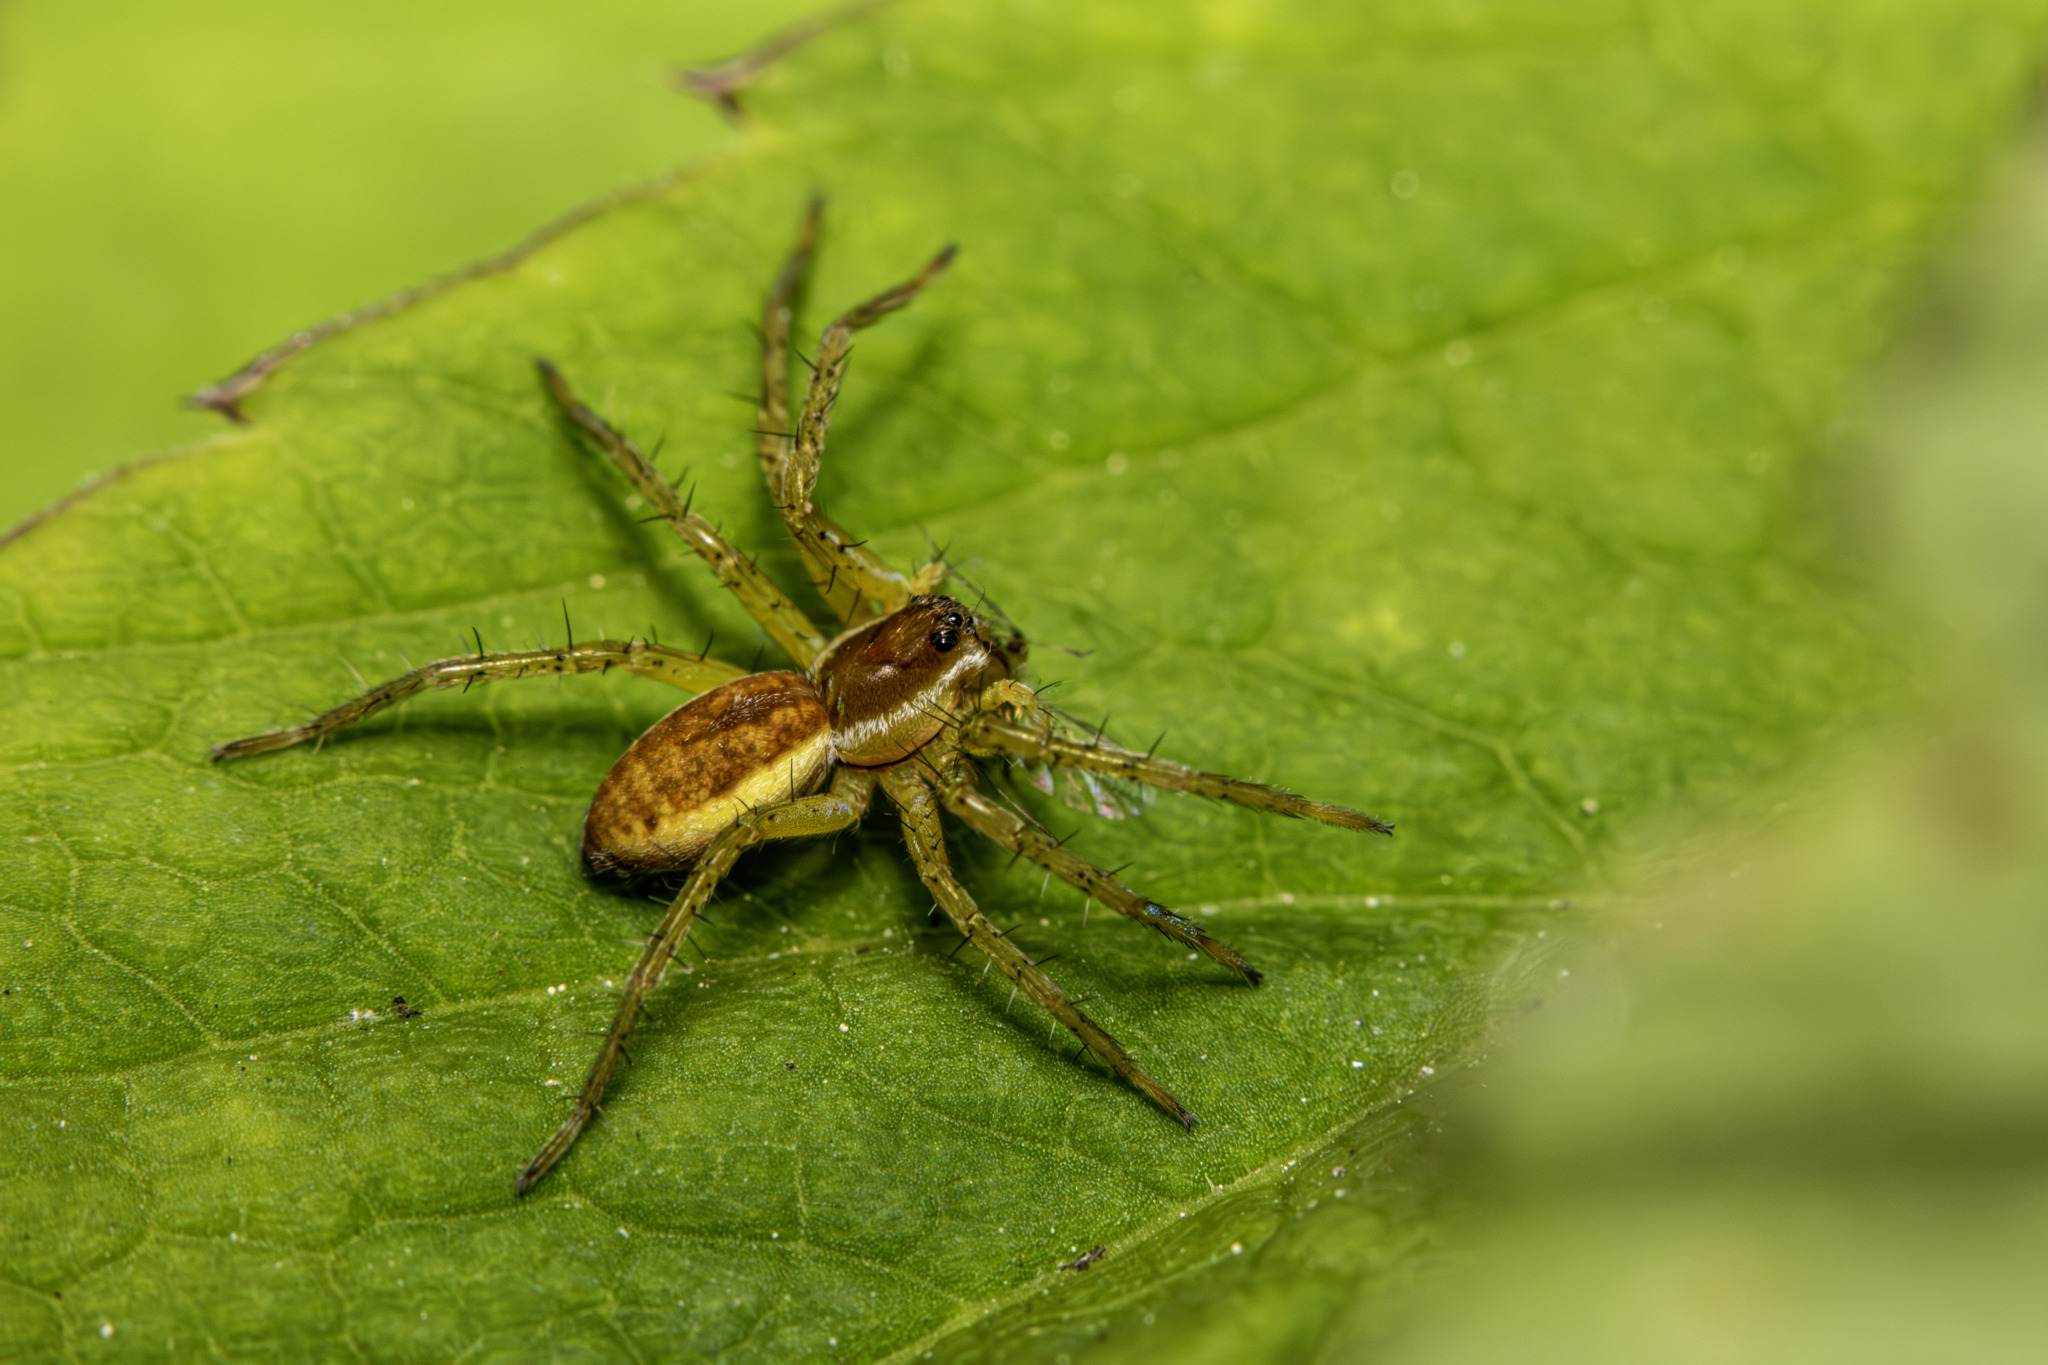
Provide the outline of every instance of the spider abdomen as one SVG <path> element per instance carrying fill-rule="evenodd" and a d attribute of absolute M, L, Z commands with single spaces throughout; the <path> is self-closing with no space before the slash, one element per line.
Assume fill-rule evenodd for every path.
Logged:
<path fill-rule="evenodd" d="M 705 692 L 663 718 L 642 735 L 616 763 L 595 794 L 586 821 L 582 852 L 593 871 L 639 873 L 671 869 L 688 863 L 747 810 L 771 806 L 815 791 L 833 762 L 828 713 L 808 679 L 789 671 L 749 675 Z"/>

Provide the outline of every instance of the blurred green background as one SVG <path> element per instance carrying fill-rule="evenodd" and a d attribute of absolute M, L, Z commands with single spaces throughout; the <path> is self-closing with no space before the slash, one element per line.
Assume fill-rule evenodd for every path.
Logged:
<path fill-rule="evenodd" d="M 0 526 L 11 524 L 69 490 L 85 472 L 220 431 L 218 416 L 181 409 L 179 398 L 302 326 L 498 250 L 579 201 L 711 150 L 729 135 L 716 112 L 666 86 L 668 64 L 724 58 L 808 7 L 799 0 L 766 0 L 740 7 L 592 0 L 572 6 L 515 0 L 406 4 L 388 0 L 178 0 L 0 0 L 0 397 L 10 432 L 0 456 Z"/>
<path fill-rule="evenodd" d="M 1457 1177 L 1469 1200 L 1464 1262 L 1437 1285 L 1438 1303 L 1391 1358 L 1412 1365 L 1454 1362 L 2040 1361 L 2048 1347 L 2048 803 L 2048 323 L 2048 119 L 2035 117 L 1938 263 L 1894 352 L 1868 384 L 1847 442 L 1857 535 L 1916 631 L 1927 694 L 1818 780 L 1770 794 L 1779 818 L 1699 839 L 1666 890 L 1582 960 L 1516 1049 L 1450 1125 L 1467 1157 Z M 1365 1353 L 1362 1324 L 1337 1354 Z"/>

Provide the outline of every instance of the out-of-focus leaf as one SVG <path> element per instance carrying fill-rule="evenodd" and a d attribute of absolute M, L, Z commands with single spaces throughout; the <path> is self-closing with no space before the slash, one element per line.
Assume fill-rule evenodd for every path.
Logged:
<path fill-rule="evenodd" d="M 0 404 L 7 417 L 0 459 L 0 523 L 10 524 L 139 451 L 212 436 L 219 420 L 175 400 L 293 330 L 502 247 L 563 207 L 683 159 L 712 155 L 733 141 L 728 123 L 706 104 L 677 98 L 665 77 L 676 56 L 722 55 L 814 6 L 806 0 L 751 0 L 746 6 L 582 0 L 572 9 L 548 0 L 294 0 L 10 0 L 0 8 Z"/>
<path fill-rule="evenodd" d="M 1580 981 L 1459 1125 L 1489 1139 L 1457 1179 L 1478 1185 L 1469 1266 L 1438 1289 L 1454 1312 L 1422 1312 L 1397 1361 L 2032 1360 L 2048 1332 L 2041 1285 L 2048 1272 L 2048 1013 L 2040 983 L 2048 970 L 2048 660 L 2039 623 L 2048 618 L 2048 467 L 2040 460 L 2048 419 L 2048 127 L 2037 120 L 1875 388 L 1855 443 L 1886 573 L 1921 626 L 1929 696 L 1825 782 L 1798 794 L 1773 831 L 1726 841 L 1683 886 L 1634 917 L 1615 952 Z"/>
<path fill-rule="evenodd" d="M 1845 378 L 1878 342 L 1896 281 L 2012 106 L 2040 8 L 1631 7 L 1056 6 L 907 4 L 826 39 L 768 78 L 743 147 L 500 275 L 306 353 L 249 402 L 253 428 L 122 480 L 0 551 L 0 688 L 8 709 L 0 873 L 6 1330 L 23 1356 L 101 1349 L 310 1357 L 577 1354 L 1005 1357 L 1306 1351 L 1343 1311 L 1384 1315 L 1438 1228 L 1402 1101 L 1463 1062 L 1620 845 L 1780 773 L 1868 711 L 1897 676 L 1861 597 L 1843 587 L 1801 500 Z M 655 908 L 586 885 L 575 858 L 583 802 L 622 746 L 676 698 L 626 678 L 515 685 L 423 700 L 316 753 L 209 768 L 205 746 L 334 702 L 366 675 L 483 643 L 634 630 L 753 658 L 757 633 L 549 416 L 529 360 L 552 356 L 785 580 L 797 577 L 751 467 L 751 316 L 813 186 L 833 206 L 806 329 L 956 239 L 963 256 L 942 287 L 861 341 L 821 487 L 832 514 L 900 564 L 939 544 L 1039 642 L 1037 676 L 1127 741 L 1372 809 L 1401 826 L 1392 843 L 1172 799 L 1085 831 L 1077 847 L 1234 939 L 1270 976 L 1250 991 L 959 838 L 976 891 L 1205 1122 L 1190 1136 L 1100 1076 L 935 931 L 890 827 L 747 860 L 691 967 L 666 986 L 604 1117 L 554 1178 L 517 1204 L 509 1176 L 558 1120 Z"/>

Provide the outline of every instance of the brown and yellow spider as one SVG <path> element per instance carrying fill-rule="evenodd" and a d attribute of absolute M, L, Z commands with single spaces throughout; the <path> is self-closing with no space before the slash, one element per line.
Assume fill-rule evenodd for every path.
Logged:
<path fill-rule="evenodd" d="M 1104 903 L 1257 982 L 1260 975 L 1232 948 L 1078 856 L 980 790 L 976 759 L 1019 761 L 1188 792 L 1358 830 L 1391 833 L 1390 825 L 1358 812 L 1065 733 L 1022 680 L 1026 641 L 1000 633 L 960 602 L 939 594 L 947 568 L 934 561 L 906 579 L 838 528 L 812 502 L 820 455 L 855 333 L 911 301 L 951 263 L 949 246 L 912 279 L 850 310 L 824 331 L 793 438 L 786 433 L 792 298 L 808 268 L 821 221 L 815 202 L 763 309 L 758 450 L 767 485 L 817 590 L 841 623 L 831 638 L 682 500 L 635 445 L 580 402 L 550 362 L 536 363 L 568 422 L 594 440 L 803 671 L 755 672 L 643 641 L 570 641 L 562 648 L 441 659 L 373 688 L 304 724 L 218 745 L 219 761 L 315 741 L 423 690 L 505 679 L 621 669 L 699 694 L 641 735 L 598 787 L 586 823 L 581 852 L 593 872 L 690 871 L 628 979 L 614 1020 L 570 1116 L 517 1176 L 516 1189 L 525 1192 L 567 1152 L 597 1107 L 645 1001 L 716 887 L 745 849 L 768 840 L 834 833 L 860 822 L 878 786 L 896 806 L 916 870 L 956 929 L 1100 1058 L 1186 1126 L 1195 1116 L 1149 1075 L 979 910 L 950 869 L 939 810 Z"/>

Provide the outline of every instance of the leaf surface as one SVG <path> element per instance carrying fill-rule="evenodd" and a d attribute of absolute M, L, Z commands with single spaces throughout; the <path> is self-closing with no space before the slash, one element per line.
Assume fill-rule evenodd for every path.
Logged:
<path fill-rule="evenodd" d="M 1542 969 L 1544 941 L 1626 845 L 1797 765 L 1897 686 L 1884 628 L 1815 531 L 1813 467 L 1845 380 L 1882 337 L 1897 283 L 2014 103 L 2041 6 L 1720 6 L 1168 7 L 909 4 L 824 39 L 768 78 L 743 146 L 499 274 L 306 352 L 248 402 L 253 427 L 137 471 L 0 550 L 0 819 L 5 1345 L 25 1357 L 99 1349 L 308 1358 L 572 1355 L 987 1358 L 1310 1351 L 1339 1313 L 1385 1315 L 1438 1225 L 1404 1101 L 1478 1054 L 1490 1013 Z M 820 486 L 825 507 L 902 567 L 939 545 L 1038 642 L 1034 676 L 1127 742 L 1372 810 L 1400 826 L 1391 843 L 1163 797 L 1141 819 L 1087 825 L 1076 847 L 1242 947 L 1269 977 L 1252 991 L 955 834 L 975 892 L 1204 1122 L 1191 1136 L 1096 1071 L 936 930 L 886 814 L 852 837 L 753 854 L 728 886 L 695 959 L 661 991 L 604 1116 L 550 1182 L 519 1203 L 509 1178 L 560 1118 L 657 906 L 586 882 L 575 852 L 587 796 L 628 741 L 679 698 L 626 677 L 515 684 L 422 699 L 327 746 L 215 769 L 206 746 L 332 705 L 366 677 L 468 649 L 628 631 L 774 663 L 749 622 L 549 414 L 530 360 L 549 355 L 787 585 L 801 578 L 751 461 L 752 316 L 813 186 L 832 203 L 803 331 L 959 241 L 947 281 L 860 342 Z M 1086 818 L 1025 795 L 1063 833 Z"/>

